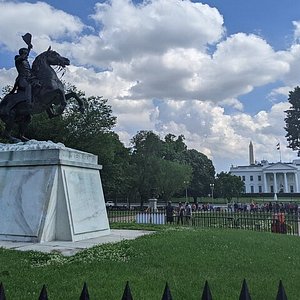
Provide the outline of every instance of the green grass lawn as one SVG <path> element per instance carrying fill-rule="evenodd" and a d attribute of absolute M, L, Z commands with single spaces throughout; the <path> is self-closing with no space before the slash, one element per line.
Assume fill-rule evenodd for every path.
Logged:
<path fill-rule="evenodd" d="M 114 300 L 121 299 L 126 282 L 128 279 L 134 300 L 150 300 L 161 299 L 166 280 L 168 282 L 174 300 L 195 299 L 200 299 L 205 280 L 208 280 L 214 299 L 238 299 L 243 279 L 246 278 L 252 299 L 275 300 L 279 281 L 282 280 L 289 300 L 300 299 L 300 237 L 241 230 L 209 229 L 198 229 L 185 227 L 151 226 L 142 228 L 159 229 L 155 234 L 139 238 L 135 240 L 99 246 L 84 251 L 72 257 L 67 258 L 57 254 L 43 254 L 35 252 L 22 252 L 0 249 L 0 281 L 4 284 L 7 300 L 37 299 L 43 284 L 46 284 L 49 299 L 79 299 L 83 284 L 87 282 L 91 299 L 97 299 Z M 122 227 L 128 226 L 136 229 L 136 226 L 122 224 Z"/>

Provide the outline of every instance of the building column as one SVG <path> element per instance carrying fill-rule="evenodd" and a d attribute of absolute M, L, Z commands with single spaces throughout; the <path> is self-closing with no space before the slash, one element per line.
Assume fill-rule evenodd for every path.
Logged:
<path fill-rule="evenodd" d="M 287 178 L 287 174 L 288 173 L 284 172 L 284 192 L 286 193 L 290 192 L 288 190 Z"/>
<path fill-rule="evenodd" d="M 274 193 L 277 193 L 278 191 L 277 182 L 276 173 L 275 172 L 273 173 L 274 179 Z"/>
<path fill-rule="evenodd" d="M 297 172 L 295 172 L 295 178 L 296 188 L 296 192 L 299 193 L 299 189 L 298 176 Z"/>
<path fill-rule="evenodd" d="M 264 193 L 267 193 L 268 192 L 267 187 L 267 176 L 266 175 L 268 174 L 264 173 L 263 172 L 264 184 Z"/>

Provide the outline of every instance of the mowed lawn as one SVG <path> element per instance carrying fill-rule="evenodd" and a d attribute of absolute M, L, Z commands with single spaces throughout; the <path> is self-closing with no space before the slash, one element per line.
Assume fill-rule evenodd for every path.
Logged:
<path fill-rule="evenodd" d="M 207 279 L 214 299 L 238 299 L 243 279 L 246 278 L 252 299 L 264 300 L 276 298 L 279 280 L 282 280 L 289 300 L 300 300 L 300 237 L 240 230 L 198 229 L 183 227 L 157 227 L 158 231 L 152 235 L 139 238 L 135 240 L 100 246 L 84 251 L 72 257 L 63 257 L 58 254 L 42 254 L 35 252 L 22 252 L 0 249 L 0 281 L 4 284 L 7 300 L 37 299 L 43 284 L 46 284 L 49 299 L 79 299 L 83 284 L 87 281 L 90 299 L 121 300 L 126 281 L 129 281 L 133 299 L 160 300 L 167 280 L 174 300 L 193 299 L 201 299 L 202 290 Z"/>

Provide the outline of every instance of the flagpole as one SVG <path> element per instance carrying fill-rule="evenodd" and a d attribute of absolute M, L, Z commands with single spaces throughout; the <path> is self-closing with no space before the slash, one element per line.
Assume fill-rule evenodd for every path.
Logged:
<path fill-rule="evenodd" d="M 280 141 L 279 143 L 278 141 L 278 145 L 277 143 L 276 147 L 279 152 L 280 162 L 282 162 L 281 153 Z"/>
<path fill-rule="evenodd" d="M 279 149 L 280 158 L 280 162 L 282 162 L 281 153 L 281 149 Z"/>

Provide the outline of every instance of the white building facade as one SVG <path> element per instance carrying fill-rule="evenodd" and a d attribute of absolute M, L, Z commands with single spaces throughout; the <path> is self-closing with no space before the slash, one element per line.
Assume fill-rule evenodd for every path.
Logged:
<path fill-rule="evenodd" d="M 233 175 L 239 176 L 245 185 L 244 193 L 281 193 L 279 192 L 288 193 L 300 193 L 300 185 L 299 181 L 300 177 L 300 159 L 296 159 L 290 163 L 284 163 L 280 162 L 276 163 L 270 163 L 266 161 L 262 161 L 261 163 L 251 164 L 247 166 L 232 166 L 230 169 L 230 173 Z"/>

